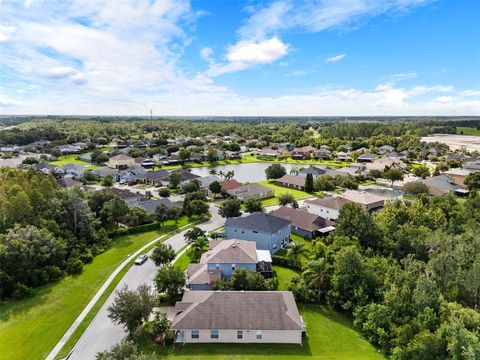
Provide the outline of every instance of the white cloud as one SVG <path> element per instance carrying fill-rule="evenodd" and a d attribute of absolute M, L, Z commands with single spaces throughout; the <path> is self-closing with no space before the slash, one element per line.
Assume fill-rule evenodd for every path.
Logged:
<path fill-rule="evenodd" d="M 288 29 L 299 28 L 312 32 L 318 32 L 332 28 L 343 29 L 355 26 L 365 19 L 371 18 L 386 13 L 399 13 L 404 12 L 413 7 L 431 1 L 429 0 L 294 0 L 278 0 L 256 10 L 253 14 L 240 29 L 239 33 L 245 37 L 262 38 L 276 32 Z"/>
<path fill-rule="evenodd" d="M 326 61 L 329 62 L 337 62 L 343 60 L 346 56 L 346 54 L 337 54 L 339 55 L 332 56 L 327 58 Z"/>
<path fill-rule="evenodd" d="M 278 37 L 274 37 L 268 40 L 258 41 L 246 40 L 240 41 L 234 45 L 230 46 L 225 57 L 228 63 L 224 64 L 211 64 L 210 68 L 207 73 L 208 76 L 217 76 L 226 73 L 240 71 L 259 64 L 269 64 L 282 57 L 288 53 L 289 45 L 284 43 Z"/>
<path fill-rule="evenodd" d="M 210 47 L 205 47 L 200 50 L 200 55 L 202 58 L 203 59 L 209 61 L 213 53 L 213 49 Z"/>
<path fill-rule="evenodd" d="M 14 33 L 15 29 L 13 26 L 0 25 L 0 43 L 8 41 L 13 33 Z"/>

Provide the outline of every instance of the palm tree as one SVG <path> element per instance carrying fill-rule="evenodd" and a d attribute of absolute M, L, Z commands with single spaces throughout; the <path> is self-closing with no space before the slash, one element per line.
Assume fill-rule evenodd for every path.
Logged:
<path fill-rule="evenodd" d="M 306 255 L 308 253 L 308 249 L 306 247 L 305 249 L 305 244 L 301 243 L 291 242 L 291 243 L 287 245 L 287 257 L 293 259 L 299 266 L 300 262 L 300 258 L 302 255 Z"/>
<path fill-rule="evenodd" d="M 209 173 L 212 175 L 217 175 L 217 171 L 215 169 L 211 169 Z"/>
<path fill-rule="evenodd" d="M 235 173 L 235 171 L 234 170 L 230 170 L 226 172 L 225 175 L 225 179 L 228 180 L 232 179 L 234 177 Z"/>
<path fill-rule="evenodd" d="M 290 171 L 290 175 L 293 175 L 298 176 L 299 172 L 300 169 L 297 167 L 292 167 Z"/>
<path fill-rule="evenodd" d="M 325 258 L 321 258 L 317 260 L 309 261 L 306 266 L 306 269 L 303 273 L 303 277 L 309 289 L 313 290 L 318 295 L 319 299 L 323 297 L 324 293 L 326 290 L 328 283 L 327 277 L 328 269 L 328 263 Z"/>
<path fill-rule="evenodd" d="M 205 250 L 208 249 L 209 243 L 209 239 L 205 236 L 199 236 L 193 241 L 191 246 L 194 252 L 196 262 L 197 261 L 198 261 Z"/>
<path fill-rule="evenodd" d="M 226 175 L 224 171 L 221 170 L 217 172 L 217 175 L 221 178 L 226 179 Z"/>

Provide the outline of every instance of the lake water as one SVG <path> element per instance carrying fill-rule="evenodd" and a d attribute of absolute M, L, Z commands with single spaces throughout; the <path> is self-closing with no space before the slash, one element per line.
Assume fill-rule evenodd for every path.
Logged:
<path fill-rule="evenodd" d="M 217 172 L 221 171 L 225 172 L 234 170 L 235 174 L 234 178 L 240 182 L 256 182 L 266 180 L 265 169 L 272 164 L 271 163 L 256 162 L 252 163 L 220 165 L 212 167 L 202 167 L 192 168 L 191 171 L 193 173 L 200 176 L 207 176 L 211 175 L 209 171 L 214 168 Z M 293 167 L 299 168 L 308 167 L 308 165 L 285 164 L 284 163 L 280 164 L 285 167 L 288 174 Z"/>

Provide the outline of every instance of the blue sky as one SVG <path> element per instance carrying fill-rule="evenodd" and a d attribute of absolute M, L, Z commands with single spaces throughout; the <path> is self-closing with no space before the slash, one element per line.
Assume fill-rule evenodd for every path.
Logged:
<path fill-rule="evenodd" d="M 480 1 L 388 0 L 319 0 L 235 1 L 75 0 L 54 1 L 42 0 L 13 1 L 0 0 L 0 114 L 93 114 L 146 115 L 152 110 L 157 115 L 407 115 L 480 115 Z"/>

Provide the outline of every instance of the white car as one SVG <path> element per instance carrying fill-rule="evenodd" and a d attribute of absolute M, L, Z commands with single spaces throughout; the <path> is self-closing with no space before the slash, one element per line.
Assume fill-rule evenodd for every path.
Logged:
<path fill-rule="evenodd" d="M 141 265 L 147 261 L 148 257 L 148 255 L 146 254 L 141 254 L 143 255 L 139 255 L 135 261 L 135 265 Z"/>

